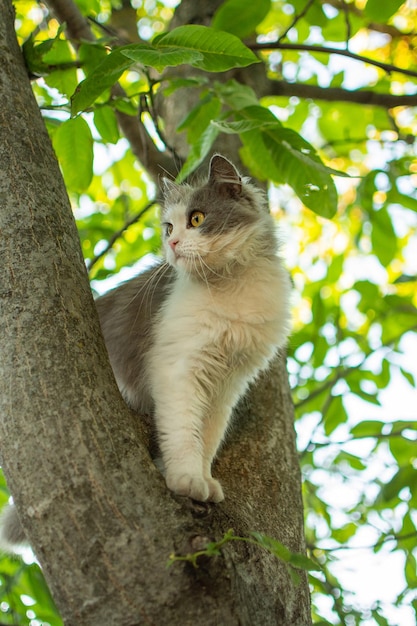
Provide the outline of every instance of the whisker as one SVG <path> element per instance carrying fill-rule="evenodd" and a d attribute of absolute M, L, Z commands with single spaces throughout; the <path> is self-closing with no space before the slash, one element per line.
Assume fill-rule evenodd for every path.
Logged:
<path fill-rule="evenodd" d="M 160 282 L 168 270 L 170 265 L 164 261 L 154 272 L 151 273 L 149 277 L 140 288 L 133 297 L 127 304 L 125 308 L 128 308 L 140 295 L 141 297 L 137 304 L 137 311 L 132 323 L 132 328 L 134 327 L 141 311 L 146 310 L 147 306 L 150 314 L 152 307 L 152 301 L 155 293 Z"/>

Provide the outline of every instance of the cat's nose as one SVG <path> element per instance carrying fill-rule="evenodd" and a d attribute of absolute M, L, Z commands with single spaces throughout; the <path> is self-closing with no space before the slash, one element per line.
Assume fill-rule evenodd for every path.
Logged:
<path fill-rule="evenodd" d="M 169 241 L 169 244 L 172 250 L 175 251 L 175 249 L 179 241 L 178 239 L 174 239 Z"/>

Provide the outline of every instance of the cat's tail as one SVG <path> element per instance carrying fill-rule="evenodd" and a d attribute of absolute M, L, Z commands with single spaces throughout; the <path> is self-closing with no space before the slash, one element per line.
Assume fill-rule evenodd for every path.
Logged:
<path fill-rule="evenodd" d="M 0 550 L 7 553 L 13 553 L 17 547 L 28 543 L 26 536 L 17 513 L 16 507 L 12 504 L 5 507 L 1 513 L 0 518 Z"/>

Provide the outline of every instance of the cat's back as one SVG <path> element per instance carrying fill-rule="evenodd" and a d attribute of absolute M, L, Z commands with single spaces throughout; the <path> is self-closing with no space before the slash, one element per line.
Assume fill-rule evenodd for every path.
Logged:
<path fill-rule="evenodd" d="M 96 300 L 96 305 L 104 338 L 114 373 L 120 389 L 127 402 L 134 408 L 138 410 L 144 410 L 148 408 L 146 400 L 146 373 L 144 369 L 144 360 L 151 346 L 153 329 L 158 313 L 169 293 L 175 277 L 173 269 L 167 263 L 162 263 L 150 268 L 132 279 L 122 284 Z"/>
<path fill-rule="evenodd" d="M 96 299 L 96 305 L 103 330 L 107 332 L 116 331 L 122 325 L 134 323 L 137 332 L 140 326 L 146 326 L 154 314 L 160 307 L 165 298 L 174 279 L 172 268 L 165 263 L 160 263 L 144 271 Z"/>

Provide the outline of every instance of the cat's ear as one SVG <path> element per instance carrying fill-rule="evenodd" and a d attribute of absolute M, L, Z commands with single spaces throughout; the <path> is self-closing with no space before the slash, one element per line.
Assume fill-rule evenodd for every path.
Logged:
<path fill-rule="evenodd" d="M 220 185 L 220 188 L 231 197 L 236 197 L 240 196 L 242 189 L 242 180 L 235 166 L 226 158 L 216 153 L 211 159 L 209 169 L 209 185 L 215 184 Z"/>

